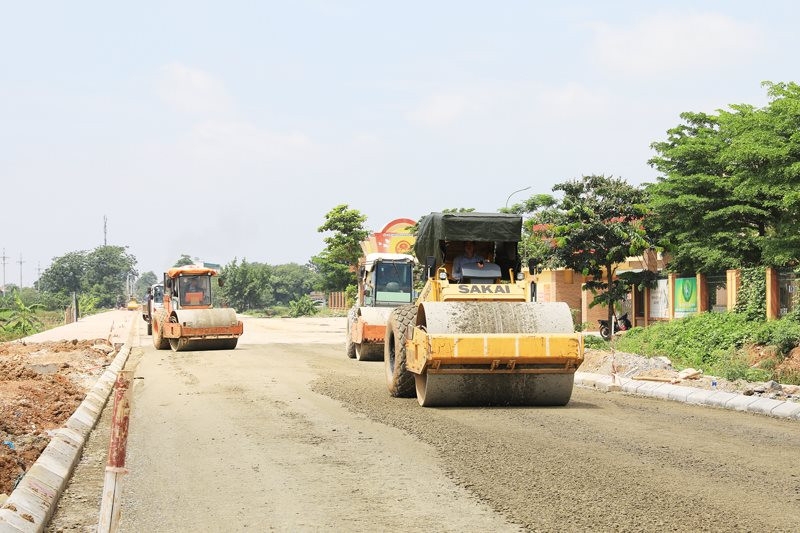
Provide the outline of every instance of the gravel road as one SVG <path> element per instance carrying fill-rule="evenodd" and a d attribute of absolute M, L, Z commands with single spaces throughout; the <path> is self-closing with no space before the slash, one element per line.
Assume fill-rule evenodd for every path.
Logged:
<path fill-rule="evenodd" d="M 127 461 L 130 472 L 122 481 L 122 531 L 682 531 L 797 531 L 800 527 L 800 425 L 795 421 L 577 388 L 569 405 L 563 408 L 420 408 L 414 399 L 394 399 L 386 393 L 382 362 L 355 362 L 344 354 L 344 319 L 248 319 L 237 350 L 177 353 L 154 350 L 143 326 L 129 362 L 136 374 Z M 108 406 L 47 531 L 90 531 L 96 526 L 109 426 Z"/>

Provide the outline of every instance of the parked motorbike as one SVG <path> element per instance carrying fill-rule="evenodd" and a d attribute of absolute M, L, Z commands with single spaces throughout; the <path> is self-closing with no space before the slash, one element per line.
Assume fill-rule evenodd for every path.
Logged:
<path fill-rule="evenodd" d="M 615 314 L 613 318 L 614 324 L 614 333 L 628 330 L 632 328 L 632 323 L 628 318 L 628 314 L 626 313 L 618 317 Z M 603 339 L 610 340 L 612 335 L 608 320 L 598 320 L 600 327 L 600 334 Z"/>

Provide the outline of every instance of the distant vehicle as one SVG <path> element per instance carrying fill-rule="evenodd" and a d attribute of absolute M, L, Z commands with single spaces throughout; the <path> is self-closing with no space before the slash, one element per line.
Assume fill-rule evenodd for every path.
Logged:
<path fill-rule="evenodd" d="M 143 318 L 147 325 L 147 334 L 152 336 L 152 318 L 158 310 L 163 308 L 163 295 L 164 297 L 163 283 L 157 283 L 148 288 L 145 302 L 142 306 Z"/>
<path fill-rule="evenodd" d="M 346 353 L 349 358 L 354 358 L 359 361 L 368 360 L 379 360 L 383 358 L 387 319 L 394 308 L 412 303 L 414 298 L 413 279 L 413 269 L 416 260 L 413 255 L 392 253 L 370 253 L 360 259 L 358 270 L 358 291 L 356 301 L 348 313 L 348 326 L 346 334 Z"/>

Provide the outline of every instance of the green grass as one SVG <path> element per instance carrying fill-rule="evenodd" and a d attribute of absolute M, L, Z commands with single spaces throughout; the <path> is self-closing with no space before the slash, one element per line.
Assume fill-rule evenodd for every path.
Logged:
<path fill-rule="evenodd" d="M 664 356 L 670 359 L 676 368 L 696 368 L 707 374 L 718 375 L 730 380 L 743 379 L 750 381 L 764 381 L 772 379 L 787 384 L 800 384 L 800 375 L 796 372 L 779 372 L 778 367 L 790 350 L 800 344 L 800 324 L 794 316 L 768 322 L 748 320 L 743 313 L 705 313 L 667 322 L 658 322 L 646 328 L 636 327 L 615 339 L 615 348 L 621 351 L 638 354 L 647 357 Z M 748 355 L 753 349 L 769 354 L 756 364 L 751 364 Z"/>

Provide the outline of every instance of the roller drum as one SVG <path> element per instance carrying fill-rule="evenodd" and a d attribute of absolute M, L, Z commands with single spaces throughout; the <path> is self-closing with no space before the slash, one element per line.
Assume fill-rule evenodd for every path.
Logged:
<path fill-rule="evenodd" d="M 420 406 L 562 406 L 568 403 L 573 389 L 574 377 L 573 372 L 553 373 L 528 373 L 455 372 L 440 373 L 427 370 L 422 374 L 415 374 L 416 395 Z M 485 334 L 499 334 L 511 336 L 525 334 L 574 333 L 574 323 L 567 303 L 480 302 L 429 302 L 421 304 L 416 323 L 430 335 Z"/>
<path fill-rule="evenodd" d="M 429 334 L 511 334 L 562 333 L 574 333 L 574 326 L 572 316 L 568 306 L 563 302 L 544 303 L 533 302 L 428 302 L 421 305 L 421 310 L 417 317 L 417 325 L 424 326 Z"/>
<path fill-rule="evenodd" d="M 235 310 L 231 308 L 216 308 L 214 309 L 186 310 L 181 310 L 175 311 L 177 318 L 177 322 L 189 327 L 194 328 L 227 327 L 236 326 L 238 322 Z"/>

